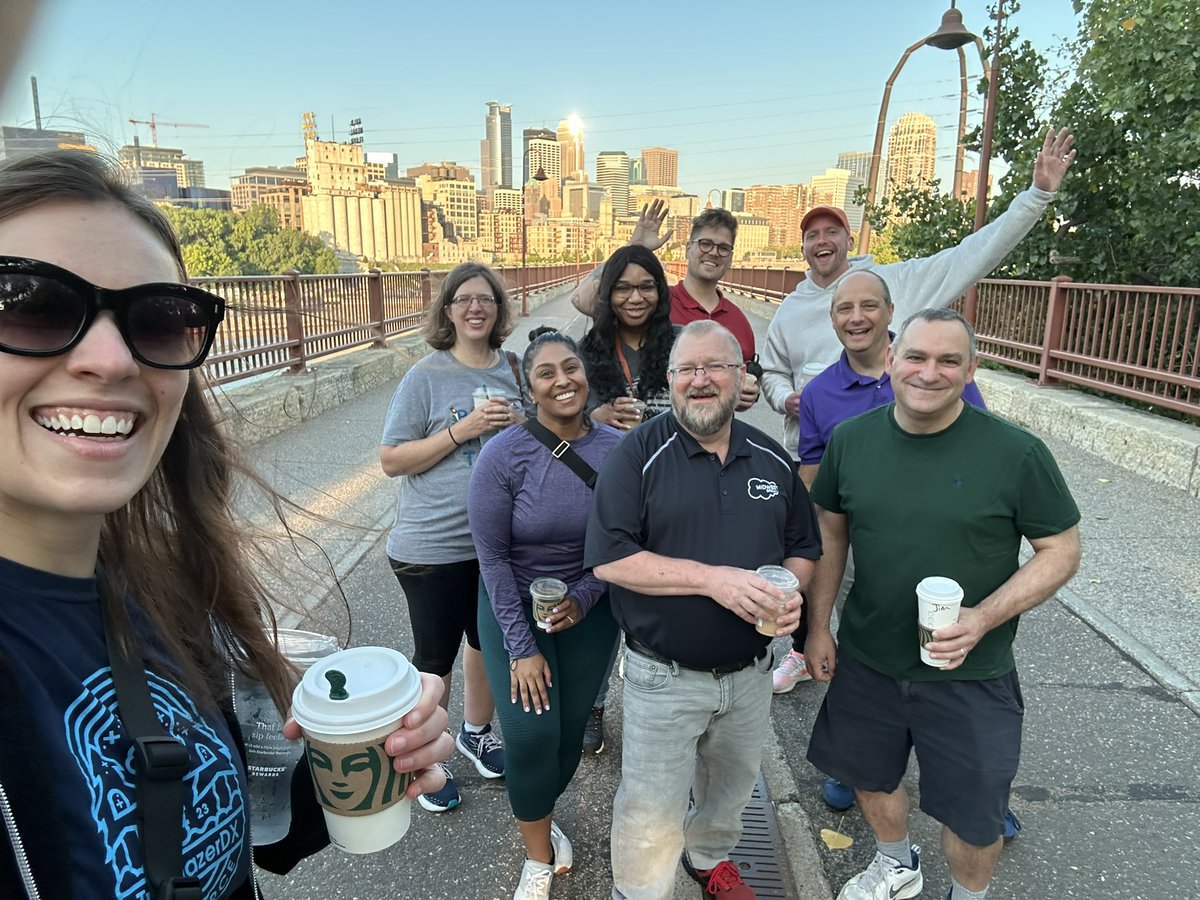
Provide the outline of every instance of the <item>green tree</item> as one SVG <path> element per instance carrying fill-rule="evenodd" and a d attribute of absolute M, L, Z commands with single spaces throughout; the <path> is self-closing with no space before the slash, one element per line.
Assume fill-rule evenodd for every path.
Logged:
<path fill-rule="evenodd" d="M 189 274 L 195 276 L 227 276 L 276 274 L 294 268 L 305 274 L 337 272 L 337 256 L 316 237 L 289 229 L 281 229 L 276 211 L 266 205 L 256 205 L 241 213 L 206 209 L 189 209 L 167 206 L 162 208 L 179 236 Z"/>
<path fill-rule="evenodd" d="M 1075 0 L 1076 10 L 1081 13 L 1078 38 L 1072 47 L 1076 78 L 1057 101 L 1054 113 L 1076 131 L 1079 156 L 1058 200 L 1067 223 L 1061 231 L 1061 253 L 1081 258 L 1074 276 L 1116 282 L 1186 285 L 1200 283 L 1200 88 L 1196 75 L 1196 61 L 1200 56 L 1200 9 L 1193 0 Z"/>

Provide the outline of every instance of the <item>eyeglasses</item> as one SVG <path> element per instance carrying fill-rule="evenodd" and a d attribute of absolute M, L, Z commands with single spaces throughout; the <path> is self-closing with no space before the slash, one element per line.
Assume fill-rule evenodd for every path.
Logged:
<path fill-rule="evenodd" d="M 690 380 L 699 375 L 707 374 L 710 379 L 718 379 L 742 367 L 742 363 L 713 363 L 700 366 L 683 366 L 667 369 L 668 373 L 674 377 Z"/>
<path fill-rule="evenodd" d="M 210 349 L 225 308 L 224 300 L 206 291 L 188 285 L 169 283 L 140 285 L 115 291 L 97 286 L 69 271 L 39 260 L 0 256 L 0 351 L 24 356 L 45 357 L 66 353 L 80 342 L 101 311 L 112 311 L 119 331 L 134 358 L 147 366 L 164 369 L 188 369 L 200 366 Z"/>
<path fill-rule="evenodd" d="M 711 253 L 715 252 L 719 257 L 726 257 L 730 256 L 734 248 L 732 244 L 717 243 L 707 238 L 703 238 L 690 242 L 698 247 L 702 253 Z"/>
<path fill-rule="evenodd" d="M 472 296 L 461 296 L 455 297 L 448 302 L 449 305 L 459 309 L 467 309 L 473 302 L 477 302 L 482 308 L 492 308 L 498 306 L 498 300 L 494 296 L 488 295 L 476 295 Z"/>
<path fill-rule="evenodd" d="M 655 297 L 658 293 L 658 286 L 655 281 L 649 280 L 636 285 L 625 282 L 617 282 L 613 287 L 612 292 L 612 296 L 620 299 L 626 299 L 630 297 L 635 290 L 643 297 Z"/>

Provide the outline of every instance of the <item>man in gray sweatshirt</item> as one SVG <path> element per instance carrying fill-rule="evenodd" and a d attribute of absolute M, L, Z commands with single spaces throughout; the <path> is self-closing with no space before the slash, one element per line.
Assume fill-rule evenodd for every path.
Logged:
<path fill-rule="evenodd" d="M 844 211 L 831 207 L 815 207 L 802 220 L 802 250 L 809 267 L 806 278 L 783 300 L 770 325 L 761 359 L 764 370 L 761 390 L 771 407 L 784 415 L 784 445 L 796 459 L 799 439 L 798 413 L 800 394 L 809 375 L 804 372 L 806 364 L 831 365 L 843 350 L 828 318 L 832 295 L 841 278 L 850 271 L 871 270 L 884 279 L 896 301 L 895 318 L 901 322 L 921 308 L 949 306 L 973 284 L 993 270 L 1041 218 L 1075 156 L 1072 135 L 1065 129 L 1049 130 L 1035 164 L 1031 187 L 1017 196 L 1005 213 L 955 246 L 930 256 L 879 266 L 870 255 L 849 255 L 853 240 Z"/>

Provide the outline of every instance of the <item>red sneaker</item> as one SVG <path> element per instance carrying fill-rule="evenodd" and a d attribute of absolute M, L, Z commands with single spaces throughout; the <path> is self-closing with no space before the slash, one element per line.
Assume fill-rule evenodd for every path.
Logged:
<path fill-rule="evenodd" d="M 700 870 L 693 867 L 685 851 L 682 859 L 685 870 L 696 881 L 704 887 L 706 894 L 728 900 L 756 900 L 757 896 L 753 889 L 744 882 L 737 866 L 728 860 L 723 861 L 710 870 Z"/>

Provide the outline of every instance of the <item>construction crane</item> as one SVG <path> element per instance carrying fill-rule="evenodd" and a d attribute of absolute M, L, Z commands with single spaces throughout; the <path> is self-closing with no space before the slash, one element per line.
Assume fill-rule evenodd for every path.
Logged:
<path fill-rule="evenodd" d="M 132 118 L 128 120 L 132 125 L 145 124 L 149 126 L 152 147 L 157 147 L 157 127 L 160 126 L 202 128 L 210 128 L 204 124 L 157 121 L 156 114 L 152 112 L 149 120 L 139 120 Z"/>

